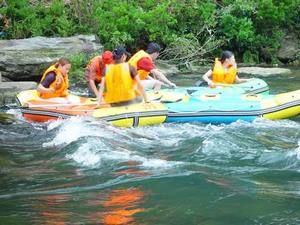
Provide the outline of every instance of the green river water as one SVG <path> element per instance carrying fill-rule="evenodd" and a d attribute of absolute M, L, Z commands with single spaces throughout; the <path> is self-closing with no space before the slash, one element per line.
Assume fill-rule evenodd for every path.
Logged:
<path fill-rule="evenodd" d="M 47 224 L 51 225 L 80 224 L 109 224 L 156 225 L 164 224 L 181 225 L 259 225 L 263 224 L 282 225 L 300 225 L 300 117 L 289 120 L 273 121 L 259 119 L 251 123 L 240 121 L 227 125 L 192 124 L 165 124 L 154 126 L 126 129 L 117 128 L 89 118 L 75 118 L 43 124 L 25 122 L 17 110 L 9 110 L 18 116 L 19 120 L 12 124 L 0 124 L 0 224 Z M 300 69 L 293 69 L 292 75 L 272 76 L 264 79 L 269 82 L 272 94 L 300 89 Z M 177 83 L 192 85 L 196 78 L 177 77 Z"/>

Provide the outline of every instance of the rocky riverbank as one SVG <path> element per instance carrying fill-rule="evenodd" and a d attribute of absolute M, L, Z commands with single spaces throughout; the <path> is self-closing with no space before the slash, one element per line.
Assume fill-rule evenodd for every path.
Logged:
<path fill-rule="evenodd" d="M 69 58 L 71 56 L 81 53 L 89 55 L 102 52 L 103 48 L 98 38 L 94 35 L 79 35 L 77 36 L 62 38 L 55 38 L 37 37 L 25 39 L 13 40 L 0 40 L 0 71 L 4 79 L 12 81 L 39 81 L 42 72 L 51 64 L 61 57 Z"/>

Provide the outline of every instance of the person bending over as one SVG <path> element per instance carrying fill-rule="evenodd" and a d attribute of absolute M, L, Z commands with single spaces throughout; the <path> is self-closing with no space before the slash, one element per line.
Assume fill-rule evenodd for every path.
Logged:
<path fill-rule="evenodd" d="M 88 80 L 89 93 L 89 97 L 97 97 L 98 99 L 98 87 L 101 81 L 102 73 L 102 72 L 105 68 L 105 65 L 111 64 L 113 61 L 112 51 L 105 51 L 100 55 L 93 58 L 86 67 L 85 71 L 85 75 L 87 82 Z"/>
<path fill-rule="evenodd" d="M 160 70 L 156 68 L 154 62 L 157 58 L 159 55 L 161 49 L 159 45 L 157 43 L 151 42 L 153 43 L 149 43 L 146 51 L 142 50 L 139 51 L 131 57 L 128 63 L 136 68 L 142 83 L 145 89 L 156 89 L 154 90 L 160 89 L 161 85 L 165 84 L 166 85 L 170 87 L 176 87 L 176 84 L 173 83 L 169 80 L 167 78 Z M 153 78 L 149 75 L 152 74 L 154 78 Z"/>
<path fill-rule="evenodd" d="M 114 63 L 110 65 L 107 65 L 104 71 L 100 86 L 98 97 L 98 104 L 108 103 L 112 106 L 119 106 L 131 104 L 140 102 L 143 100 L 139 96 L 136 91 L 137 90 L 141 96 L 143 96 L 144 101 L 148 102 L 147 97 L 136 70 L 134 67 L 125 62 L 127 57 L 127 50 L 123 47 L 119 47 L 113 50 L 113 55 Z"/>

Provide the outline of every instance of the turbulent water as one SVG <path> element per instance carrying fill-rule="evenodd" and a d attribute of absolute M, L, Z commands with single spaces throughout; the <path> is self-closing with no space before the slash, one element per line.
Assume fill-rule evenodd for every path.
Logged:
<path fill-rule="evenodd" d="M 211 125 L 195 123 L 179 124 L 165 124 L 154 126 L 127 129 L 117 128 L 105 123 L 88 118 L 75 118 L 43 124 L 26 122 L 21 117 L 13 124 L 0 125 L 0 224 L 175 224 L 235 225 L 284 224 L 300 224 L 300 119 L 273 121 L 259 119 L 251 123 L 240 121 L 227 125 Z M 265 80 L 270 84 L 272 93 L 276 93 L 299 89 L 300 70 L 295 70 L 291 75 L 272 77 Z M 18 115 L 18 111 L 9 111 Z"/>

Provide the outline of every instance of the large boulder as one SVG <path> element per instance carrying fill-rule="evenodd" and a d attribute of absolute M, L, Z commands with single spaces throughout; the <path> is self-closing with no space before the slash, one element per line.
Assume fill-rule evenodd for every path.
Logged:
<path fill-rule="evenodd" d="M 69 58 L 72 55 L 81 53 L 90 54 L 98 53 L 102 51 L 103 47 L 96 36 L 92 35 L 79 35 L 74 37 L 58 38 L 34 37 L 34 38 L 14 40 L 0 40 L 0 71 L 3 77 L 13 81 L 35 81 L 39 80 L 42 72 L 51 64 L 61 57 Z"/>
<path fill-rule="evenodd" d="M 290 69 L 274 67 L 270 68 L 260 67 L 240 67 L 239 69 L 238 67 L 238 72 L 242 74 L 251 75 L 253 75 L 265 77 L 275 75 L 287 74 L 291 74 L 291 70 Z"/>
<path fill-rule="evenodd" d="M 15 95 L 24 90 L 35 89 L 36 89 L 37 85 L 35 82 L 29 82 L 23 81 L 21 82 L 0 82 L 0 106 L 12 103 L 15 103 Z"/>
<path fill-rule="evenodd" d="M 280 61 L 284 63 L 289 63 L 294 61 L 298 58 L 296 57 L 300 57 L 300 41 L 296 36 L 295 34 L 289 33 L 283 38 L 281 42 L 281 46 L 278 52 L 278 54 L 277 56 Z"/>
<path fill-rule="evenodd" d="M 171 76 L 179 73 L 179 71 L 176 65 L 172 64 L 169 64 L 161 60 L 157 60 L 156 63 L 156 65 L 166 76 L 171 75 Z"/>

